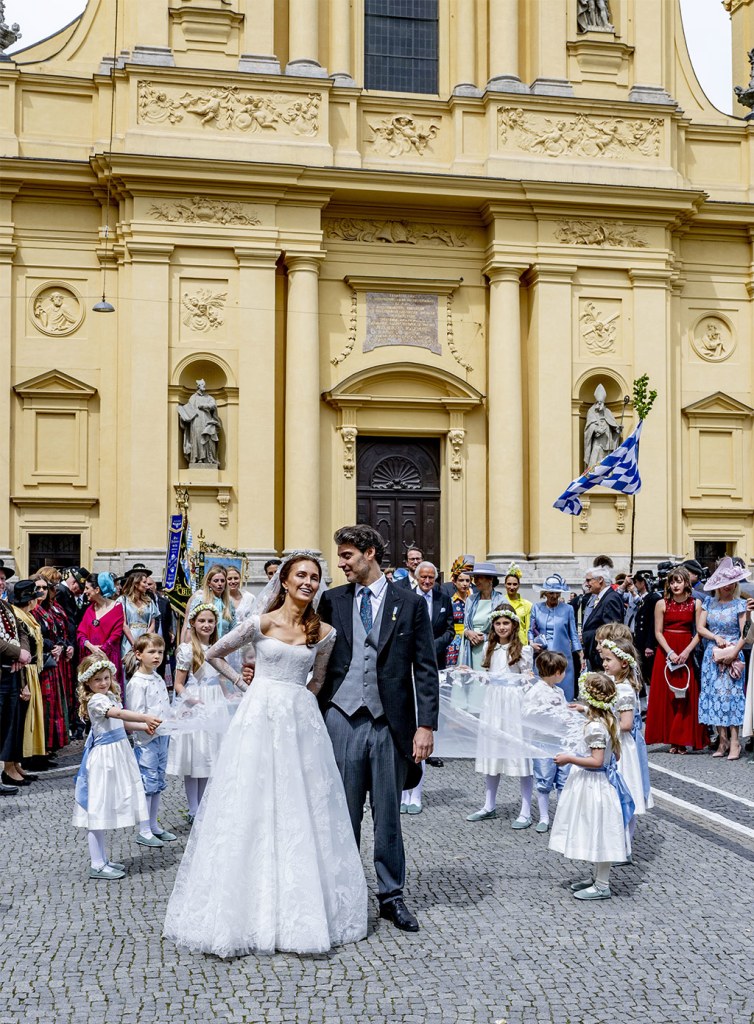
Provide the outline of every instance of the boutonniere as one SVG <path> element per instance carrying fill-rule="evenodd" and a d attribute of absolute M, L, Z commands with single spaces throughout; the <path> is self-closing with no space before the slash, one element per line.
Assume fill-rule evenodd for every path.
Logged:
<path fill-rule="evenodd" d="M 394 606 L 392 613 L 392 621 L 395 622 L 397 614 L 398 606 Z"/>
<path fill-rule="evenodd" d="M 443 605 L 440 610 L 441 614 L 444 613 L 445 613 L 446 609 L 445 605 L 444 607 Z"/>

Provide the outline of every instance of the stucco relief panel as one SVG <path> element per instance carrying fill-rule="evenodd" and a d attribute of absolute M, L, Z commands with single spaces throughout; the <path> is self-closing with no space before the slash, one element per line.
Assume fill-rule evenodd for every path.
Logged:
<path fill-rule="evenodd" d="M 592 297 L 580 297 L 578 305 L 577 348 L 578 358 L 586 362 L 596 359 L 620 359 L 623 355 L 622 301 L 618 298 Z"/>
<path fill-rule="evenodd" d="M 182 342 L 193 342 L 205 345 L 226 341 L 228 336 L 227 331 L 229 283 L 227 279 L 206 279 L 183 276 L 178 280 L 176 298 L 179 309 L 179 337 Z"/>
<path fill-rule="evenodd" d="M 566 157 L 628 161 L 644 161 L 655 160 L 660 156 L 664 121 L 660 118 L 603 118 L 588 114 L 568 115 L 561 117 L 550 117 L 540 112 L 511 107 L 499 107 L 498 112 L 498 137 L 500 150 L 512 149 L 551 159 Z"/>
<path fill-rule="evenodd" d="M 736 338 L 732 322 L 729 318 L 718 312 L 708 312 L 697 318 L 690 327 L 689 336 L 691 352 L 702 361 L 715 363 L 724 362 L 732 355 L 736 347 Z"/>
<path fill-rule="evenodd" d="M 28 300 L 28 315 L 32 337 L 41 335 L 51 338 L 63 338 L 75 334 L 84 322 L 86 311 L 85 303 L 79 291 L 69 282 L 48 280 L 40 283 L 29 280 L 32 290 Z"/>

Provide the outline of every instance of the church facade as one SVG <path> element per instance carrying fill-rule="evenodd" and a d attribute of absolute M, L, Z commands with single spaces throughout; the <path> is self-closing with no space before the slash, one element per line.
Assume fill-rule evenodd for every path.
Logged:
<path fill-rule="evenodd" d="M 754 555 L 752 130 L 746 121 L 717 112 L 697 83 L 685 45 L 678 0 L 298 0 L 89 0 L 82 15 L 59 33 L 0 62 L 0 374 L 6 393 L 0 412 L 9 450 L 0 463 L 0 554 L 23 574 L 48 561 L 119 570 L 138 559 L 160 569 L 175 501 L 188 501 L 193 534 L 247 554 L 255 578 L 265 558 L 293 547 L 315 547 L 334 565 L 333 528 L 360 518 L 384 531 L 393 564 L 415 543 L 445 571 L 457 554 L 525 563 L 531 581 L 556 570 L 575 580 L 596 550 L 628 563 L 633 499 L 605 489 L 591 491 L 578 518 L 551 507 L 590 453 L 598 391 L 614 437 L 636 427 L 631 381 L 646 372 L 659 397 L 643 431 L 634 543 L 642 565 L 671 556 Z M 754 19 L 750 0 L 728 0 L 734 24 L 734 81 L 746 85 Z"/>

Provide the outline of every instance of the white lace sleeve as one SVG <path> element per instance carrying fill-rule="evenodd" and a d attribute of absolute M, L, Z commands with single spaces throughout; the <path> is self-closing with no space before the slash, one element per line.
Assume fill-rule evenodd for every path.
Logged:
<path fill-rule="evenodd" d="M 319 642 L 310 680 L 307 685 L 309 690 L 316 695 L 321 688 L 324 682 L 327 667 L 335 641 L 336 635 L 336 629 L 331 629 L 330 633 Z"/>
<path fill-rule="evenodd" d="M 176 669 L 190 673 L 192 669 L 193 655 L 192 647 L 190 643 L 180 643 L 176 651 Z"/>
<path fill-rule="evenodd" d="M 584 733 L 584 739 L 589 749 L 593 749 L 597 748 L 602 749 L 606 748 L 609 735 L 605 726 L 598 722 L 592 721 L 587 724 Z"/>
<path fill-rule="evenodd" d="M 522 675 L 529 676 L 533 676 L 533 647 L 526 645 L 522 647 L 520 671 Z"/>
<path fill-rule="evenodd" d="M 209 648 L 207 655 L 208 659 L 217 659 L 226 657 L 227 655 L 252 643 L 258 637 L 260 620 L 258 615 L 252 615 L 239 624 Z M 253 664 L 252 660 L 248 662 L 249 664 Z"/>

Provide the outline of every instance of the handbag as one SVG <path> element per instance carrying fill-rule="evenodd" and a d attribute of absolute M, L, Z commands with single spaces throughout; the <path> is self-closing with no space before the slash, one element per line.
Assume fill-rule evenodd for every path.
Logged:
<path fill-rule="evenodd" d="M 673 693 L 675 699 L 682 699 L 687 696 L 690 685 L 691 672 L 687 663 L 682 663 L 678 662 L 672 663 L 666 659 L 664 674 L 666 683 Z M 671 681 L 675 674 L 685 670 L 685 685 L 681 686 L 674 685 Z M 680 679 L 680 676 L 676 676 L 675 679 Z"/>

